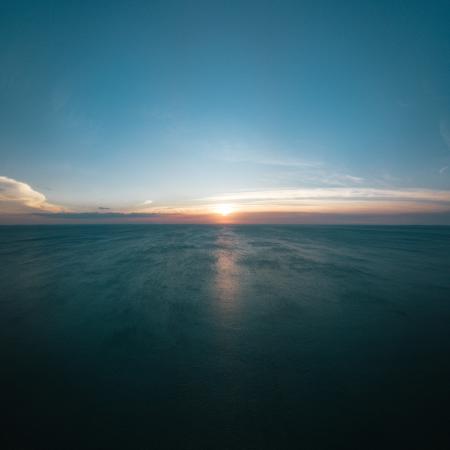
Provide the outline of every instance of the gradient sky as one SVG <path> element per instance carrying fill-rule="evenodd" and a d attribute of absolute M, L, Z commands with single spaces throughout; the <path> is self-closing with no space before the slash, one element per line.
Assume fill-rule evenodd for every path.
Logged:
<path fill-rule="evenodd" d="M 1 1 L 0 6 L 0 223 L 111 221 L 207 221 L 221 203 L 234 209 L 227 220 L 247 222 L 287 222 L 450 223 L 450 2 L 446 1 L 182 1 Z"/>

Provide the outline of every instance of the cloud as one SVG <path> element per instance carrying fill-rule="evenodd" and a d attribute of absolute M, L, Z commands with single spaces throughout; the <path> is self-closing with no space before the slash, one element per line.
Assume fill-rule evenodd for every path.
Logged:
<path fill-rule="evenodd" d="M 448 166 L 445 166 L 441 168 L 440 167 L 439 172 L 441 175 L 448 171 L 449 166 L 448 168 Z"/>
<path fill-rule="evenodd" d="M 266 166 L 277 166 L 293 168 L 301 168 L 310 169 L 319 168 L 323 166 L 322 162 L 310 161 L 306 161 L 297 159 L 289 158 L 282 159 L 280 158 L 240 158 L 236 157 L 234 158 L 229 158 L 225 161 L 229 162 L 240 163 L 251 163 Z"/>
<path fill-rule="evenodd" d="M 360 185 L 365 182 L 364 178 L 343 173 L 335 172 L 330 172 L 326 170 L 318 170 L 314 173 L 308 172 L 301 175 L 302 179 L 311 184 L 316 185 L 330 187 L 346 187 L 351 186 Z"/>
<path fill-rule="evenodd" d="M 229 201 L 279 200 L 329 199 L 355 200 L 390 199 L 394 200 L 403 199 L 419 201 L 433 201 L 450 202 L 450 191 L 445 191 L 422 189 L 391 190 L 387 189 L 363 188 L 315 188 L 311 189 L 285 189 L 265 191 L 258 191 L 242 192 L 218 195 L 218 196 L 207 197 L 201 200 L 218 202 Z"/>
<path fill-rule="evenodd" d="M 157 213 L 135 213 L 113 212 L 99 213 L 101 212 L 92 211 L 94 212 L 57 212 L 53 213 L 49 212 L 37 212 L 32 215 L 36 216 L 49 218 L 56 219 L 84 219 L 93 220 L 122 219 L 126 219 L 133 218 L 131 219 L 148 218 L 155 218 L 161 215 Z"/>
<path fill-rule="evenodd" d="M 211 208 L 216 203 L 232 203 L 237 210 L 252 212 L 308 212 L 342 214 L 346 213 L 365 214 L 384 213 L 388 214 L 437 212 L 444 211 L 450 211 L 450 191 L 419 189 L 405 189 L 401 190 L 366 188 L 309 188 L 307 189 L 284 189 L 265 191 L 249 191 L 225 194 L 198 199 L 200 202 L 209 203 Z"/>
<path fill-rule="evenodd" d="M 346 167 L 334 164 L 331 166 L 319 157 L 325 148 L 307 140 L 300 140 L 284 149 L 277 148 L 273 143 L 261 141 L 252 142 L 238 141 L 230 142 L 224 141 L 203 143 L 209 157 L 225 163 L 250 166 L 267 182 L 274 186 L 274 179 L 282 181 L 284 185 L 295 184 L 312 187 L 318 186 L 340 187 L 360 185 L 367 181 L 363 178 L 349 173 Z M 313 159 L 305 159 L 302 154 L 315 155 Z M 211 149 L 217 150 L 211 156 Z"/>
<path fill-rule="evenodd" d="M 109 210 L 112 208 L 105 207 L 101 207 L 101 206 L 96 209 L 101 210 Z"/>
<path fill-rule="evenodd" d="M 0 213 L 5 214 L 13 214 L 31 212 L 37 210 L 51 212 L 59 212 L 64 211 L 64 208 L 48 202 L 44 194 L 34 190 L 27 184 L 4 176 L 0 176 Z"/>
<path fill-rule="evenodd" d="M 143 202 L 142 205 L 149 205 L 153 203 L 153 201 L 151 200 L 147 200 Z"/>

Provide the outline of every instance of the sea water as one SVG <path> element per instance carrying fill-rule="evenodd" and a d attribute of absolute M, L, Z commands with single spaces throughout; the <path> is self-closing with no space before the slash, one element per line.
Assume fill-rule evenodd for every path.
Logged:
<path fill-rule="evenodd" d="M 117 225 L 0 227 L 0 442 L 7 449 L 109 449 L 285 449 L 444 448 L 448 442 L 450 359 L 450 227 Z"/>

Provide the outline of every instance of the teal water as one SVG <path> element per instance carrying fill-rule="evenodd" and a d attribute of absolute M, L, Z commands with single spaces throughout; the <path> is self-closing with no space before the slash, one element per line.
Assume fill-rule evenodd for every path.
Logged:
<path fill-rule="evenodd" d="M 94 226 L 48 226 L 0 227 L 0 405 L 1 411 L 0 444 L 6 449 L 167 449 L 286 449 L 446 448 L 449 443 L 450 403 L 450 227 L 290 226 L 220 226 L 98 225 Z"/>

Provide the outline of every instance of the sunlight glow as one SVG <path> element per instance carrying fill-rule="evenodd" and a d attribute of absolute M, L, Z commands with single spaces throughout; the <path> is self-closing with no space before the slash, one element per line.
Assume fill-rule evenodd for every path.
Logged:
<path fill-rule="evenodd" d="M 234 212 L 234 209 L 232 205 L 228 204 L 219 204 L 214 208 L 214 212 L 223 216 L 227 216 L 233 212 Z"/>

